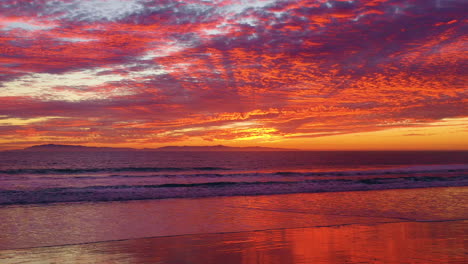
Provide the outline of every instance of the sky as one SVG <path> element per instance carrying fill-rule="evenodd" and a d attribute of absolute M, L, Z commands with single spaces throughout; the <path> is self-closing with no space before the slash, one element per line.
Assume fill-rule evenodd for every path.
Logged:
<path fill-rule="evenodd" d="M 467 4 L 465 0 L 278 0 L 157 0 L 40 0 L 32 1 L 0 0 L 0 149 L 11 149 L 46 143 L 145 148 L 172 145 L 212 145 L 281 147 L 318 150 L 443 150 L 468 149 L 467 64 Z"/>

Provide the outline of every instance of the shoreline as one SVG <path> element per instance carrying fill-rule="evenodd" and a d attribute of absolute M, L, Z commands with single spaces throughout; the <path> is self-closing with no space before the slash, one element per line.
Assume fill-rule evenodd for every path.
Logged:
<path fill-rule="evenodd" d="M 180 199 L 146 200 L 122 202 L 74 203 L 57 203 L 52 206 L 43 205 L 9 206 L 0 207 L 0 231 L 3 235 L 0 239 L 1 250 L 40 248 L 46 246 L 71 245 L 146 238 L 173 237 L 202 234 L 224 234 L 255 231 L 306 228 L 327 228 L 331 229 L 354 225 L 361 226 L 371 226 L 386 223 L 431 223 L 467 221 L 465 198 L 468 193 L 468 187 L 442 187 L 436 188 L 402 189 L 324 193 L 303 193 L 272 195 L 217 197 L 198 199 Z"/>
<path fill-rule="evenodd" d="M 148 237 L 76 244 L 0 250 L 0 259 L 4 264 L 31 263 L 54 261 L 81 263 L 142 263 L 191 263 L 196 264 L 219 263 L 216 259 L 223 258 L 225 263 L 258 263 L 258 257 L 280 259 L 280 263 L 348 263 L 349 259 L 353 259 L 352 263 L 358 262 L 385 263 L 461 263 L 466 260 L 463 240 L 458 239 L 468 224 L 467 220 L 446 222 L 396 222 L 365 224 L 353 224 L 336 226 L 272 229 L 222 233 L 208 233 L 158 237 Z M 437 236 L 432 236 L 430 232 L 436 232 Z"/>
<path fill-rule="evenodd" d="M 292 230 L 312 229 L 321 228 L 335 228 L 351 226 L 370 226 L 392 224 L 417 223 L 428 223 L 426 224 L 435 223 L 462 222 L 466 222 L 468 226 L 468 218 L 462 218 L 460 219 L 454 219 L 432 220 L 411 220 L 389 221 L 378 222 L 368 223 L 346 223 L 340 224 L 322 225 L 314 226 L 292 227 L 276 228 L 258 229 L 246 231 L 233 231 L 210 233 L 181 234 L 174 235 L 152 236 L 132 238 L 109 240 L 96 241 L 79 243 L 75 243 L 55 245 L 51 245 L 31 247 L 27 247 L 0 249 L 0 254 L 2 251 L 17 250 L 25 250 L 45 248 L 65 247 L 72 246 L 77 246 L 98 244 L 107 243 L 121 242 L 128 241 L 143 240 L 173 238 L 180 238 L 201 236 L 210 235 L 227 235 L 244 233 L 253 232 L 267 232 L 271 231 Z"/>

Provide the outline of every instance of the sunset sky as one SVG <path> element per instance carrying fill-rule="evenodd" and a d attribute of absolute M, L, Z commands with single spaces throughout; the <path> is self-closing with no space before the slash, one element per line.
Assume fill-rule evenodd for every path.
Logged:
<path fill-rule="evenodd" d="M 172 145 L 211 145 L 284 147 L 316 150 L 419 149 L 468 149 L 467 45 L 467 0 L 311 0 L 307 1 L 243 0 L 159 0 L 45 0 L 25 1 L 1 0 L 0 9 L 0 149 L 11 149 L 46 143 L 145 148 Z"/>

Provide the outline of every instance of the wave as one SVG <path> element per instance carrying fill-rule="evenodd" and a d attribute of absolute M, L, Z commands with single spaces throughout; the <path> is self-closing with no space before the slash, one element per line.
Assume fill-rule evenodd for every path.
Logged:
<path fill-rule="evenodd" d="M 132 167 L 110 168 L 89 168 L 73 169 L 69 168 L 35 169 L 20 169 L 0 170 L 0 179 L 14 179 L 11 177 L 1 177 L 1 174 L 14 176 L 18 179 L 28 179 L 27 175 L 42 175 L 41 179 L 63 179 L 63 177 L 54 177 L 54 175 L 77 175 L 68 177 L 70 179 L 93 179 L 116 178 L 149 178 L 154 177 L 163 178 L 180 177 L 182 172 L 185 172 L 182 177 L 253 177 L 257 176 L 270 177 L 278 176 L 283 177 L 346 176 L 386 175 L 393 174 L 398 175 L 420 173 L 429 173 L 448 172 L 448 173 L 468 171 L 468 165 L 462 164 L 452 164 L 450 165 L 424 165 L 384 168 L 352 169 L 348 169 L 328 171 L 281 171 L 265 172 L 234 170 L 230 168 L 216 167 L 195 167 L 191 168 L 177 167 Z M 165 174 L 138 174 L 146 172 L 149 173 L 153 172 L 158 173 L 162 172 Z M 169 174 L 172 172 L 178 174 Z M 129 173 L 127 174 L 118 174 L 120 173 Z"/>
<path fill-rule="evenodd" d="M 292 181 L 232 181 L 189 183 L 177 183 L 130 185 L 125 184 L 104 186 L 69 187 L 37 189 L 31 190 L 0 190 L 0 205 L 45 203 L 68 202 L 80 202 L 117 201 L 151 199 L 180 198 L 195 198 L 215 196 L 259 195 L 276 194 L 322 192 L 331 192 L 377 190 L 390 189 L 415 188 L 458 186 L 468 186 L 468 175 L 456 173 L 451 175 L 441 174 L 434 174 L 422 176 L 400 177 L 366 177 L 327 179 L 311 179 Z"/>
<path fill-rule="evenodd" d="M 468 165 L 464 164 L 451 164 L 447 165 L 424 165 L 406 166 L 386 168 L 380 168 L 358 169 L 346 170 L 334 171 L 312 172 L 305 172 L 300 174 L 306 175 L 315 176 L 327 176 L 325 175 L 339 176 L 369 175 L 386 174 L 400 174 L 421 173 L 444 172 L 457 172 L 464 171 L 468 170 Z M 281 171 L 275 173 L 276 175 L 287 176 L 293 176 L 298 174 L 298 172 L 290 171 Z"/>
<path fill-rule="evenodd" d="M 207 171 L 226 170 L 230 170 L 229 168 L 213 167 L 195 167 L 191 168 L 175 167 L 122 167 L 118 168 L 66 168 L 30 169 L 14 169 L 0 170 L 0 174 L 9 174 L 13 175 L 20 174 L 77 174 L 96 173 L 129 172 L 168 172 L 191 171 Z"/>

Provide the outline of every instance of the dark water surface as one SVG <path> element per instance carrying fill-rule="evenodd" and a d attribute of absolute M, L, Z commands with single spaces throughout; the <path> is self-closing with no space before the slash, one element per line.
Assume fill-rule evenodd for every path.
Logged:
<path fill-rule="evenodd" d="M 186 152 L 130 151 L 95 152 L 63 152 L 0 152 L 0 172 L 13 174 L 20 173 L 24 170 L 36 170 L 40 173 L 54 173 L 54 168 L 59 173 L 70 169 L 73 173 L 104 172 L 116 172 L 120 169 L 147 168 L 149 172 L 152 168 L 157 172 L 165 169 L 169 171 L 186 170 L 200 168 L 209 170 L 219 168 L 234 171 L 267 171 L 272 172 L 286 170 L 327 170 L 376 167 L 419 165 L 454 164 L 462 164 L 468 162 L 468 151 L 309 151 L 261 152 L 200 152 L 194 151 Z"/>
<path fill-rule="evenodd" d="M 407 152 L 324 152 L 302 151 L 274 152 L 161 152 L 116 151 L 112 152 L 0 152 L 0 204 L 21 204 L 84 201 L 105 201 L 151 199 L 270 194 L 309 192 L 338 191 L 447 186 L 468 186 L 468 152 L 423 152 L 419 151 Z"/>

